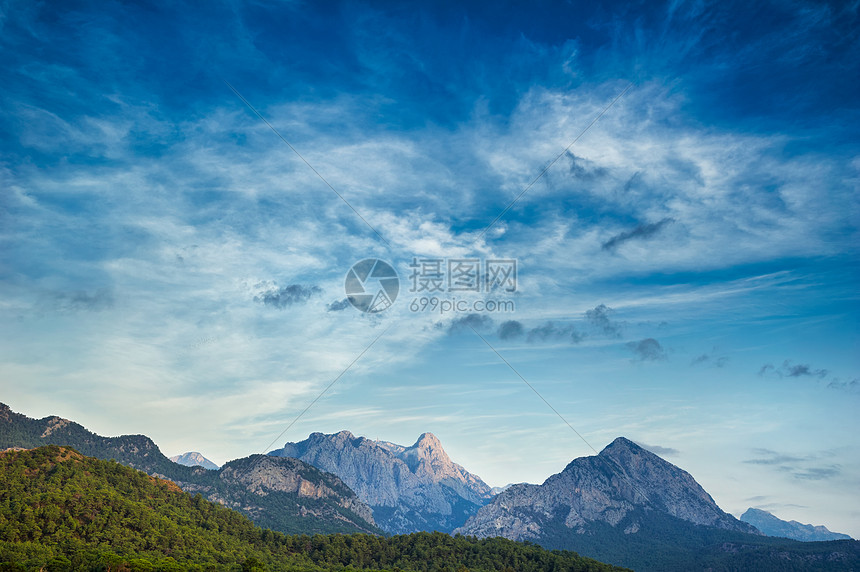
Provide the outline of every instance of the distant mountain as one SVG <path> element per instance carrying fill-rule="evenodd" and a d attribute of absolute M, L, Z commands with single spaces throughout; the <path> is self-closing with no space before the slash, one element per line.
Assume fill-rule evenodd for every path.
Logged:
<path fill-rule="evenodd" d="M 764 510 L 750 508 L 740 517 L 741 521 L 749 523 L 768 536 L 787 538 L 805 542 L 816 541 L 843 540 L 852 539 L 849 535 L 829 531 L 826 527 L 800 523 L 796 521 L 785 521 Z"/>
<path fill-rule="evenodd" d="M 268 453 L 274 456 L 297 458 L 321 469 L 336 474 L 355 491 L 359 498 L 372 507 L 375 521 L 386 532 L 400 534 L 423 530 L 449 532 L 462 525 L 494 496 L 489 486 L 449 458 L 438 439 L 432 433 L 423 433 L 411 447 L 353 436 L 348 430 L 334 434 L 313 433 L 305 440 L 298 443 L 287 443 L 283 448 Z"/>
<path fill-rule="evenodd" d="M 498 539 L 481 541 L 426 533 L 388 538 L 368 535 L 287 536 L 257 527 L 243 515 L 180 490 L 173 482 L 157 479 L 114 462 L 87 457 L 68 447 L 47 446 L 34 449 L 0 452 L 0 570 L 173 570 L 226 570 L 314 572 L 350 570 L 419 572 L 428 570 L 521 571 L 615 572 L 620 569 L 569 553 L 552 553 L 539 548 Z M 233 464 L 227 478 L 240 480 L 251 489 L 272 493 L 274 484 L 292 476 L 281 469 L 292 464 L 300 474 L 306 470 L 300 461 L 258 456 Z M 330 475 L 326 485 L 338 486 L 339 480 Z"/>
<path fill-rule="evenodd" d="M 0 450 L 11 448 L 29 449 L 46 445 L 70 446 L 85 455 L 100 459 L 111 459 L 154 476 L 176 482 L 185 490 L 202 494 L 205 498 L 242 511 L 257 523 L 287 533 L 320 533 L 381 532 L 375 525 L 370 511 L 340 479 L 306 464 L 286 459 L 273 459 L 260 455 L 230 462 L 217 471 L 177 464 L 164 456 L 152 440 L 143 435 L 104 437 L 95 434 L 76 423 L 57 417 L 35 420 L 15 412 L 4 404 L 0 404 Z"/>
<path fill-rule="evenodd" d="M 496 495 L 502 492 L 503 492 L 515 484 L 513 483 L 509 483 L 509 484 L 499 487 L 492 487 L 491 489 L 491 493 L 492 495 Z"/>
<path fill-rule="evenodd" d="M 198 452 L 187 452 L 183 454 L 174 456 L 169 458 L 172 462 L 182 465 L 191 467 L 195 466 L 199 466 L 209 470 L 218 470 L 220 467 L 208 459 Z"/>
<path fill-rule="evenodd" d="M 829 569 L 850 570 L 860 565 L 860 543 L 828 543 L 814 548 L 791 541 L 765 537 L 751 525 L 740 521 L 720 509 L 711 497 L 688 473 L 624 438 L 618 438 L 596 456 L 575 459 L 561 473 L 551 476 L 541 485 L 518 484 L 499 494 L 456 532 L 481 538 L 497 536 L 518 540 L 534 541 L 547 548 L 574 550 L 589 557 L 642 571 L 699 570 L 778 570 L 807 569 L 806 564 L 824 559 Z"/>

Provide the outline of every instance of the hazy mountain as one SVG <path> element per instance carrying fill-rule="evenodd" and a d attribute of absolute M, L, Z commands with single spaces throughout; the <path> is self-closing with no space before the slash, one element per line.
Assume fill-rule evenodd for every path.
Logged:
<path fill-rule="evenodd" d="M 198 466 L 190 467 L 178 464 L 165 457 L 152 440 L 142 435 L 104 437 L 94 434 L 77 423 L 58 417 L 48 417 L 36 420 L 15 412 L 4 404 L 0 404 L 0 450 L 15 447 L 28 449 L 46 445 L 71 446 L 84 455 L 100 459 L 111 459 L 154 476 L 174 481 L 187 491 L 200 493 L 206 498 L 242 511 L 259 524 L 288 533 L 378 532 L 369 510 L 340 479 L 306 464 L 287 459 L 274 459 L 259 455 L 230 462 L 216 472 Z"/>
<path fill-rule="evenodd" d="M 510 483 L 500 487 L 492 487 L 491 490 L 491 494 L 495 496 L 496 495 L 506 490 L 512 486 L 514 486 L 514 483 Z"/>
<path fill-rule="evenodd" d="M 785 521 L 764 510 L 750 508 L 740 517 L 741 521 L 746 522 L 754 526 L 763 533 L 769 536 L 788 538 L 806 542 L 851 539 L 849 535 L 829 531 L 826 527 L 800 523 L 796 521 Z"/>
<path fill-rule="evenodd" d="M 186 466 L 199 466 L 209 470 L 216 470 L 220 467 L 208 459 L 198 452 L 187 452 L 183 454 L 170 457 L 169 459 L 173 462 Z"/>
<path fill-rule="evenodd" d="M 461 525 L 492 497 L 492 491 L 482 480 L 450 460 L 438 439 L 431 433 L 423 433 L 413 446 L 408 446 L 356 437 L 346 430 L 335 434 L 312 433 L 306 440 L 296 443 L 288 443 L 281 449 L 270 452 L 272 456 L 294 457 L 337 475 L 355 491 L 358 496 L 372 508 L 375 520 L 385 531 L 398 534 L 424 530 L 436 530 L 448 532 Z"/>
<path fill-rule="evenodd" d="M 479 537 L 501 536 L 512 539 L 534 541 L 547 548 L 573 550 L 590 557 L 639 570 L 773 570 L 804 569 L 812 561 L 828 562 L 828 569 L 850 570 L 860 562 L 860 543 L 840 541 L 812 548 L 793 541 L 765 537 L 751 525 L 740 521 L 720 509 L 711 497 L 688 473 L 624 438 L 618 438 L 598 455 L 575 459 L 561 473 L 551 476 L 541 485 L 520 484 L 512 486 L 497 496 L 456 532 Z"/>

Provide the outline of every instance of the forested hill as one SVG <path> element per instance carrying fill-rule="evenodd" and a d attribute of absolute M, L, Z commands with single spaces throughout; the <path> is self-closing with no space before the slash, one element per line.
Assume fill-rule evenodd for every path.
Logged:
<path fill-rule="evenodd" d="M 196 475 L 206 475 L 206 469 L 180 465 L 169 460 L 149 437 L 142 435 L 125 435 L 118 437 L 105 437 L 95 434 L 78 423 L 56 416 L 34 419 L 14 411 L 6 404 L 0 402 L 0 449 L 15 447 L 32 448 L 47 445 L 59 445 L 71 447 L 85 455 L 102 459 L 113 459 L 125 465 L 152 474 L 161 474 L 172 480 L 189 481 L 194 479 Z"/>
<path fill-rule="evenodd" d="M 537 546 L 500 539 L 481 540 L 437 534 L 421 533 L 387 538 L 369 535 L 288 536 L 257 527 L 241 514 L 180 490 L 176 485 L 113 462 L 86 457 L 69 447 L 49 446 L 28 450 L 0 452 L 0 569 L 7 570 L 265 570 L 318 571 L 334 569 L 424 571 L 607 571 L 620 569 L 566 552 L 548 552 Z"/>
<path fill-rule="evenodd" d="M 0 402 L 0 450 L 8 448 L 33 448 L 46 445 L 69 446 L 85 455 L 105 460 L 111 459 L 154 476 L 172 480 L 185 490 L 201 494 L 206 498 L 242 512 L 259 525 L 286 533 L 351 533 L 356 532 L 381 533 L 373 521 L 371 510 L 347 487 L 337 478 L 298 460 L 278 459 L 258 455 L 232 461 L 217 471 L 185 466 L 170 461 L 150 438 L 143 435 L 127 435 L 116 437 L 103 437 L 72 421 L 55 416 L 36 420 L 15 412 Z"/>

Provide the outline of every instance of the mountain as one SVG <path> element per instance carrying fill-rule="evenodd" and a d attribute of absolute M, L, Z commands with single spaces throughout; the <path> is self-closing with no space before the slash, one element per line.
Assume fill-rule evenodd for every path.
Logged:
<path fill-rule="evenodd" d="M 551 476 L 541 485 L 520 484 L 512 486 L 497 496 L 456 532 L 481 538 L 499 536 L 511 539 L 533 541 L 547 548 L 573 550 L 590 557 L 639 570 L 777 570 L 808 569 L 812 562 L 826 563 L 826 569 L 850 570 L 860 565 L 860 543 L 841 541 L 813 547 L 802 543 L 765 537 L 751 525 L 740 521 L 720 509 L 711 497 L 688 473 L 621 436 L 597 455 L 573 460 L 561 473 Z"/>
<path fill-rule="evenodd" d="M 803 524 L 796 521 L 785 521 L 764 510 L 750 508 L 740 517 L 741 521 L 749 523 L 768 536 L 788 538 L 805 542 L 852 539 L 849 535 L 829 531 L 826 527 Z"/>
<path fill-rule="evenodd" d="M 253 455 L 246 458 L 230 461 L 211 475 L 215 478 L 176 482 L 182 489 L 191 493 L 199 493 L 208 499 L 245 513 L 258 525 L 290 534 L 304 534 L 337 532 L 346 533 L 357 532 L 380 533 L 374 522 L 371 509 L 357 498 L 354 492 L 337 477 L 296 459 L 271 457 L 264 455 Z"/>
<path fill-rule="evenodd" d="M 625 520 L 629 534 L 636 533 L 641 525 L 634 515 L 640 507 L 658 511 L 691 523 L 752 533 L 756 532 L 755 528 L 722 511 L 713 500 L 689 474 L 621 436 L 596 456 L 575 459 L 560 473 L 550 477 L 541 485 L 521 484 L 510 486 L 457 532 L 482 536 L 496 535 L 521 540 L 540 538 L 545 522 L 552 522 L 563 512 L 563 525 L 576 533 L 583 533 L 588 523 L 599 522 L 615 527 Z"/>
<path fill-rule="evenodd" d="M 175 463 L 164 456 L 152 440 L 142 435 L 102 437 L 69 420 L 53 417 L 35 420 L 13 411 L 5 404 L 0 404 L 0 450 L 11 448 L 33 448 L 46 445 L 57 445 L 73 447 L 84 455 L 100 459 L 111 459 L 154 476 L 176 482 L 185 490 L 201 493 L 205 498 L 241 511 L 258 523 L 286 533 L 342 533 L 361 532 L 380 533 L 372 518 L 370 509 L 357 498 L 352 490 L 333 475 L 327 474 L 309 465 L 286 459 L 273 459 L 258 455 L 228 463 L 218 471 L 211 471 L 198 466 L 190 467 Z"/>
<path fill-rule="evenodd" d="M 296 443 L 287 443 L 283 448 L 270 452 L 272 456 L 296 458 L 337 475 L 354 490 L 360 499 L 372 507 L 375 520 L 382 529 L 389 533 L 400 534 L 423 530 L 449 532 L 461 525 L 492 497 L 492 490 L 480 479 L 449 459 L 438 439 L 431 433 L 423 433 L 411 447 L 353 436 L 348 430 L 334 434 L 313 433 L 306 440 Z"/>
<path fill-rule="evenodd" d="M 152 474 L 157 473 L 187 480 L 200 470 L 175 464 L 164 456 L 152 440 L 143 435 L 128 435 L 117 437 L 102 437 L 69 420 L 54 416 L 36 420 L 15 412 L 6 404 L 0 403 L 0 450 L 13 447 L 18 447 L 27 449 L 52 444 L 70 446 L 87 456 L 104 459 L 114 459 L 127 466 Z"/>
<path fill-rule="evenodd" d="M 183 454 L 170 457 L 169 460 L 178 464 L 191 467 L 195 466 L 199 466 L 209 470 L 218 470 L 220 467 L 208 459 L 198 452 L 187 452 Z"/>
<path fill-rule="evenodd" d="M 263 532 L 238 513 L 182 492 L 173 482 L 158 479 L 119 464 L 84 456 L 69 447 L 47 446 L 35 449 L 0 453 L 0 562 L 9 564 L 4 570 L 73 570 L 90 569 L 129 570 L 158 569 L 185 570 L 176 563 L 237 568 L 252 559 L 271 565 L 288 558 L 278 569 L 291 569 L 286 564 L 304 564 L 307 559 L 295 557 L 275 542 L 265 542 Z"/>
<path fill-rule="evenodd" d="M 518 569 L 525 572 L 560 570 L 575 572 L 611 572 L 620 569 L 569 553 L 553 553 L 531 546 L 498 539 L 480 541 L 426 533 L 388 538 L 364 534 L 316 536 L 289 536 L 259 528 L 241 514 L 180 490 L 175 484 L 113 462 L 87 457 L 68 447 L 48 446 L 30 450 L 0 452 L 0 570 L 44 570 L 61 571 L 84 570 L 169 570 L 173 571 L 226 570 L 320 572 L 327 570 L 399 570 L 404 572 L 469 569 L 478 572 Z M 268 471 L 283 466 L 275 458 L 251 459 L 256 469 L 250 484 L 263 487 Z"/>
<path fill-rule="evenodd" d="M 506 490 L 515 484 L 513 483 L 509 483 L 509 484 L 499 487 L 492 487 L 491 490 L 491 494 L 495 496 L 496 495 Z"/>

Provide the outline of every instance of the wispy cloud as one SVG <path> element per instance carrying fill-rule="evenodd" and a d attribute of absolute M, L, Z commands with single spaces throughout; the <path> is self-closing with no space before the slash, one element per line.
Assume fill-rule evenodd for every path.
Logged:
<path fill-rule="evenodd" d="M 469 332 L 473 329 L 483 331 L 492 328 L 494 323 L 493 319 L 484 314 L 472 313 L 452 319 L 446 330 L 450 336 L 461 332 Z"/>
<path fill-rule="evenodd" d="M 821 459 L 827 456 L 822 454 L 800 455 L 794 455 L 763 448 L 752 449 L 754 457 L 743 461 L 747 464 L 770 467 L 777 471 L 791 475 L 794 479 L 815 481 L 831 479 L 838 476 L 842 473 L 842 468 L 839 464 L 833 463 L 821 464 Z"/>
<path fill-rule="evenodd" d="M 657 445 L 647 445 L 641 442 L 637 442 L 640 446 L 649 451 L 659 456 L 678 456 L 681 454 L 677 449 L 669 447 L 665 447 Z"/>
<path fill-rule="evenodd" d="M 497 333 L 498 337 L 503 340 L 509 340 L 518 338 L 524 335 L 525 329 L 521 322 L 514 320 L 509 320 L 500 324 Z"/>
<path fill-rule="evenodd" d="M 805 363 L 794 363 L 790 360 L 784 360 L 781 365 L 775 366 L 771 363 L 764 364 L 759 368 L 758 373 L 759 377 L 788 378 L 794 378 L 798 379 L 809 378 L 814 380 L 827 382 L 826 388 L 848 391 L 853 393 L 860 390 L 860 379 L 854 379 L 846 381 L 839 377 L 832 376 L 827 369 L 819 368 L 815 368 L 809 364 Z"/>
<path fill-rule="evenodd" d="M 729 358 L 728 356 L 703 353 L 693 358 L 690 363 L 691 366 L 701 366 L 719 368 L 725 367 L 729 362 Z"/>
<path fill-rule="evenodd" d="M 279 309 L 284 309 L 297 304 L 304 304 L 314 295 L 322 292 L 321 288 L 315 285 L 307 286 L 299 284 L 291 284 L 283 287 L 279 287 L 274 283 L 262 283 L 255 285 L 263 290 L 260 294 L 254 296 L 254 301 L 269 306 Z"/>
<path fill-rule="evenodd" d="M 485 314 L 468 314 L 453 319 L 450 323 L 447 330 L 449 334 L 459 333 L 469 327 L 484 331 L 496 328 L 495 334 L 502 340 L 507 341 L 523 338 L 529 343 L 535 343 L 565 341 L 576 344 L 581 342 L 584 338 L 584 334 L 579 331 L 574 324 L 563 324 L 550 321 L 544 322 L 532 327 L 528 328 L 521 322 L 516 320 L 507 320 L 502 322 L 496 327 L 496 320 Z"/>
<path fill-rule="evenodd" d="M 637 361 L 658 361 L 668 359 L 665 350 L 657 340 L 653 338 L 646 338 L 636 342 L 627 342 L 626 347 L 637 356 Z"/>
<path fill-rule="evenodd" d="M 326 305 L 327 311 L 331 312 L 342 311 L 350 307 L 349 299 L 344 298 L 343 299 L 332 302 Z"/>
<path fill-rule="evenodd" d="M 561 407 L 581 398 L 623 410 L 624 389 L 637 388 L 637 414 L 673 436 L 680 420 L 659 415 L 666 403 L 641 387 L 650 363 L 666 361 L 670 346 L 685 356 L 683 363 L 666 363 L 660 383 L 680 400 L 701 399 L 701 384 L 690 384 L 688 364 L 733 383 L 736 367 L 773 363 L 762 374 L 856 393 L 860 383 L 839 358 L 856 300 L 856 278 L 849 270 L 858 253 L 860 156 L 852 130 L 858 79 L 843 72 L 860 64 L 850 8 L 799 3 L 772 5 L 779 26 L 727 27 L 726 11 L 753 22 L 756 6 L 644 3 L 628 8 L 554 3 L 542 12 L 510 4 L 501 20 L 475 4 L 421 6 L 419 16 L 363 4 L 214 4 L 205 13 L 155 0 L 155 10 L 128 3 L 99 6 L 50 2 L 4 11 L 0 25 L 0 133 L 0 365 L 7 395 L 42 408 L 69 409 L 117 431 L 148 432 L 167 443 L 186 438 L 190 449 L 220 452 L 220 461 L 266 443 L 386 327 L 392 327 L 306 419 L 335 426 L 342 408 L 356 432 L 400 420 L 413 426 L 443 418 L 463 440 L 497 434 L 499 418 L 517 418 L 505 435 L 529 435 L 510 450 L 526 469 L 475 456 L 499 474 L 546 466 L 544 416 L 512 416 L 520 403 L 477 366 L 468 372 L 477 410 L 496 405 L 492 423 L 434 393 L 439 409 L 424 417 L 407 409 L 410 392 L 354 392 L 366 382 L 400 384 L 407 365 L 421 387 L 470 362 L 468 325 L 498 339 L 529 380 L 557 379 L 574 369 L 590 390 L 561 384 L 545 394 Z M 415 256 L 517 258 L 521 267 L 516 314 L 479 317 L 410 313 L 405 263 Z M 370 317 L 344 301 L 343 275 L 355 261 L 373 256 L 390 260 L 401 274 L 401 296 L 390 311 Z M 388 241 L 388 248 L 222 82 L 226 77 Z M 633 78 L 634 86 L 475 244 L 475 237 Z M 838 442 L 854 420 L 838 410 L 834 393 L 821 391 L 796 425 L 819 427 L 820 410 L 833 413 L 833 427 L 819 429 Z M 771 356 L 797 344 L 797 331 L 821 341 L 787 365 Z M 595 433 L 615 433 L 618 417 L 594 415 Z M 851 466 L 844 458 L 809 464 L 809 479 L 825 474 L 829 465 Z M 783 422 L 760 413 L 743 421 L 745 429 Z M 757 410 L 768 411 L 775 395 L 747 395 Z M 200 419 L 220 418 L 223 431 L 213 432 Z M 620 348 L 636 361 L 612 359 Z"/>
<path fill-rule="evenodd" d="M 630 230 L 619 233 L 613 236 L 601 245 L 604 250 L 612 250 L 624 243 L 631 240 L 641 240 L 650 238 L 656 235 L 662 228 L 671 223 L 675 222 L 674 218 L 666 217 L 655 223 L 647 223 L 641 224 Z"/>
<path fill-rule="evenodd" d="M 547 322 L 529 330 L 525 339 L 530 342 L 556 340 L 566 340 L 574 343 L 578 343 L 582 341 L 584 337 L 573 325 L 563 325 L 552 322 Z"/>
<path fill-rule="evenodd" d="M 586 320 L 596 329 L 605 335 L 612 337 L 620 337 L 622 330 L 622 325 L 610 318 L 614 313 L 613 309 L 608 307 L 604 304 L 600 304 L 594 308 L 586 311 L 585 316 Z"/>
<path fill-rule="evenodd" d="M 91 292 L 84 291 L 68 292 L 56 292 L 50 295 L 53 303 L 52 306 L 61 311 L 98 311 L 107 309 L 113 306 L 115 300 L 113 292 L 107 288 L 101 288 Z"/>
<path fill-rule="evenodd" d="M 835 378 L 828 384 L 828 388 L 848 391 L 852 393 L 860 393 L 860 378 L 856 378 L 849 381 L 843 381 L 839 378 Z"/>

